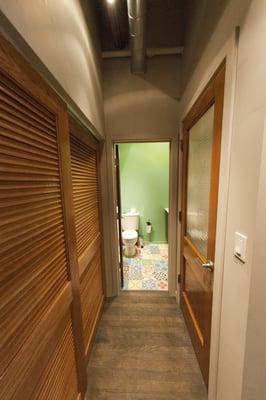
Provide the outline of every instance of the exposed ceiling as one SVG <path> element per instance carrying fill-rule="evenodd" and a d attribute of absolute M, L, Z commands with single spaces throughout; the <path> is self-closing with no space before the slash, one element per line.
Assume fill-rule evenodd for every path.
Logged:
<path fill-rule="evenodd" d="M 177 47 L 183 45 L 184 35 L 183 0 L 147 0 L 147 19 L 146 42 L 146 47 L 151 48 Z M 128 29 L 127 0 L 115 0 L 115 3 L 111 5 L 105 0 L 98 0 L 97 9 L 101 38 L 101 43 L 102 51 L 109 51 L 129 48 L 129 34 Z"/>

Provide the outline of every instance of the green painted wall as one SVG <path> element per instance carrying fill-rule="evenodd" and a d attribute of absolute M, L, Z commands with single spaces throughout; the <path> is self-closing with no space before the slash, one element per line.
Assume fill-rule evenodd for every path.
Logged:
<path fill-rule="evenodd" d="M 163 243 L 166 242 L 165 214 L 164 209 L 169 203 L 169 143 L 131 143 L 129 144 L 119 144 L 120 162 L 121 196 L 122 206 L 122 211 L 127 213 L 133 206 L 140 214 L 140 234 L 146 242 L 148 238 L 145 228 L 147 219 L 150 219 L 152 226 L 151 242 Z"/>

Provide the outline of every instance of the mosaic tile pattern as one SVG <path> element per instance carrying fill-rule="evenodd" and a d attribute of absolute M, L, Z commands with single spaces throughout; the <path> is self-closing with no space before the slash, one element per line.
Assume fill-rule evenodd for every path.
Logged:
<path fill-rule="evenodd" d="M 133 258 L 124 257 L 123 260 L 124 282 L 124 290 L 168 290 L 168 244 L 148 244 L 142 249 L 138 248 L 137 255 Z"/>

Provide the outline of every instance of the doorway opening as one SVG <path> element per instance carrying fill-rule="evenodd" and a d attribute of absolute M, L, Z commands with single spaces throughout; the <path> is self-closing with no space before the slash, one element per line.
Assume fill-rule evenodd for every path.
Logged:
<path fill-rule="evenodd" d="M 140 143 L 121 143 L 115 144 L 115 157 L 117 192 L 117 226 L 119 249 L 119 262 L 121 285 L 122 290 L 149 290 L 168 291 L 168 226 L 169 204 L 169 166 L 170 142 L 142 142 Z"/>

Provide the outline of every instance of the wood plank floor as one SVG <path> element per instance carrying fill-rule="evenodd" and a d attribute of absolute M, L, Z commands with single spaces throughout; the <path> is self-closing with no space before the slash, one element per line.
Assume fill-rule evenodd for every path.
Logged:
<path fill-rule="evenodd" d="M 162 292 L 123 292 L 113 300 L 106 303 L 93 348 L 88 368 L 88 390 L 86 400 L 207 400 L 206 392 L 182 315 L 174 299 L 168 297 L 168 293 Z"/>

